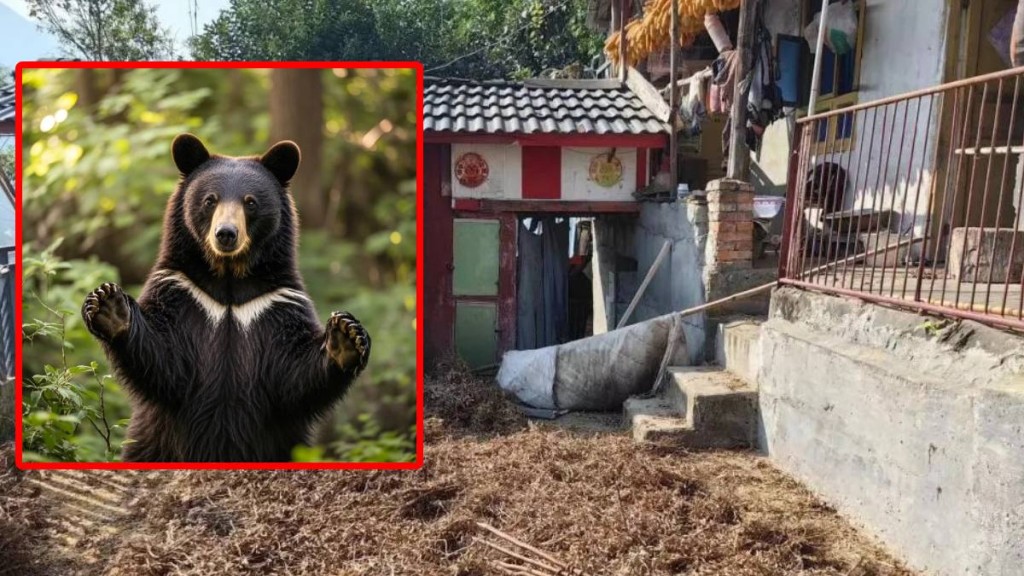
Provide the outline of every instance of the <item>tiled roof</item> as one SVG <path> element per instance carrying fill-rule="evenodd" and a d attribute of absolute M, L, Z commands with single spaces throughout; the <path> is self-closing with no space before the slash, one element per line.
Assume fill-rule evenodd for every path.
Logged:
<path fill-rule="evenodd" d="M 626 85 L 612 80 L 529 80 L 522 82 L 500 81 L 470 81 L 427 77 L 424 84 L 424 130 L 428 132 L 446 132 L 476 134 L 586 134 L 639 135 L 667 133 L 667 125 L 659 120 Z"/>
<path fill-rule="evenodd" d="M 6 87 L 0 88 L 0 122 L 13 122 L 15 115 L 15 93 L 14 86 L 11 85 Z"/>

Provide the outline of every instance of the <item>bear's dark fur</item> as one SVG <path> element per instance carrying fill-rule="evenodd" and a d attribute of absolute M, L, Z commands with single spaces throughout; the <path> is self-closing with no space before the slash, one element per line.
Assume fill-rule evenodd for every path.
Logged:
<path fill-rule="evenodd" d="M 86 297 L 82 313 L 89 330 L 101 341 L 117 376 L 133 398 L 133 414 L 122 456 L 125 461 L 247 462 L 289 460 L 293 447 L 306 441 L 311 424 L 340 398 L 367 363 L 371 338 L 352 314 L 334 313 L 324 329 L 319 322 L 296 265 L 297 217 L 287 185 L 299 165 L 299 148 L 291 142 L 278 143 L 260 157 L 235 158 L 211 155 L 195 136 L 184 134 L 175 139 L 171 152 L 183 179 L 167 204 L 160 254 L 137 302 L 113 284 L 105 284 Z"/>

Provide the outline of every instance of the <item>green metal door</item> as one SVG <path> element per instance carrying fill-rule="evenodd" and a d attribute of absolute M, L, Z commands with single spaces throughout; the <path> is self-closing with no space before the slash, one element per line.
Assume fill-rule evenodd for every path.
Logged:
<path fill-rule="evenodd" d="M 456 301 L 455 320 L 455 340 L 456 352 L 472 367 L 479 367 L 494 363 L 497 359 L 497 304 L 499 273 L 499 222 L 495 220 L 456 219 L 454 223 L 453 292 Z"/>
<path fill-rule="evenodd" d="M 454 269 L 453 292 L 454 296 L 484 296 L 495 297 L 498 293 L 499 242 L 499 222 L 495 220 L 480 220 L 456 219 L 454 225 Z"/>
<path fill-rule="evenodd" d="M 497 319 L 495 303 L 457 301 L 456 306 L 455 338 L 456 346 L 459 356 L 474 368 L 493 364 L 496 360 L 496 333 Z"/>

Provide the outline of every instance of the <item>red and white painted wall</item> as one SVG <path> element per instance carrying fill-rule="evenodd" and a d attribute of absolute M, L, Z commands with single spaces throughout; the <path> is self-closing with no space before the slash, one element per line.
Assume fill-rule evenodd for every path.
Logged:
<path fill-rule="evenodd" d="M 507 200 L 598 201 L 633 201 L 632 193 L 646 185 L 648 154 L 647 149 L 639 148 L 544 146 L 521 146 L 515 143 L 507 144 L 467 143 L 452 145 L 452 198 Z"/>

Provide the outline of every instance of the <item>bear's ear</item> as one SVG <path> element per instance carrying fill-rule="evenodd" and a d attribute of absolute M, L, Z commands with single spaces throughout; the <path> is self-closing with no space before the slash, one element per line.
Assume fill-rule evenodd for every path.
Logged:
<path fill-rule="evenodd" d="M 191 134 L 186 133 L 180 135 L 175 138 L 172 144 L 172 153 L 174 161 L 181 174 L 186 177 L 202 164 L 210 158 L 209 152 L 199 138 Z"/>
<path fill-rule="evenodd" d="M 282 185 L 286 185 L 294 175 L 300 163 L 300 149 L 293 141 L 282 141 L 271 147 L 260 159 L 261 164 L 269 170 L 277 179 Z"/>

